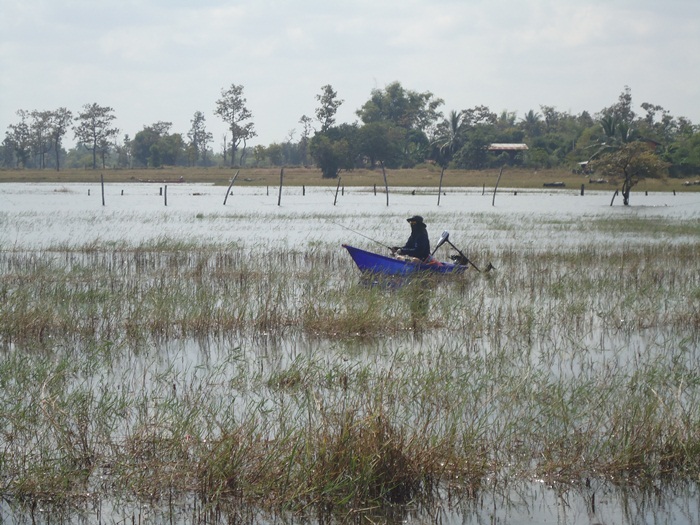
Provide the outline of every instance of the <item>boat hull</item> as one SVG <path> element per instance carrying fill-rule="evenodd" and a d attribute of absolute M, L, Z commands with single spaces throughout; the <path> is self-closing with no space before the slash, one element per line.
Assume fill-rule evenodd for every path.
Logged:
<path fill-rule="evenodd" d="M 403 276 L 418 273 L 425 273 L 448 274 L 460 273 L 466 270 L 468 266 L 442 262 L 437 261 L 426 263 L 415 260 L 402 259 L 383 255 L 367 251 L 345 244 L 341 245 L 346 249 L 361 272 L 368 273 L 398 276 Z"/>

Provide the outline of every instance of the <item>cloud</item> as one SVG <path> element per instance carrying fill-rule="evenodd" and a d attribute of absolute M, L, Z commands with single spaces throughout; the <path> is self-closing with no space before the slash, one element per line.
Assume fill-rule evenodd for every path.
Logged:
<path fill-rule="evenodd" d="M 173 121 L 173 131 L 187 133 L 194 111 L 203 111 L 216 137 L 225 130 L 212 112 L 220 91 L 233 83 L 243 85 L 261 144 L 282 140 L 304 114 L 312 116 L 321 86 L 331 84 L 345 102 L 338 112 L 338 121 L 356 121 L 355 111 L 369 98 L 371 90 L 399 80 L 406 89 L 431 92 L 445 100 L 444 111 L 487 105 L 495 112 L 507 109 L 521 114 L 548 104 L 562 111 L 595 112 L 615 102 L 624 85 L 630 85 L 635 103 L 647 101 L 664 106 L 674 115 L 700 122 L 700 3 L 695 0 L 639 1 L 509 0 L 407 0 L 399 4 L 389 0 L 320 1 L 244 0 L 233 3 L 221 0 L 130 0 L 120 2 L 101 0 L 0 0 L 4 23 L 0 39 L 0 70 L 12 73 L 0 75 L 0 130 L 15 120 L 16 109 L 48 109 L 65 106 L 76 112 L 83 104 L 95 102 L 114 107 L 118 126 L 131 135 L 158 120 Z"/>

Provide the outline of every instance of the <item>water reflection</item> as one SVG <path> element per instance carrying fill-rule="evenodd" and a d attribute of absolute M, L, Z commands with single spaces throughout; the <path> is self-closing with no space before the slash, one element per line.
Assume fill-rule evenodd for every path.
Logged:
<path fill-rule="evenodd" d="M 432 293 L 443 278 L 430 275 L 419 275 L 405 276 L 374 274 L 361 274 L 359 284 L 364 287 L 382 289 L 395 292 L 408 306 L 411 318 L 411 328 L 416 333 L 422 332 L 429 315 Z"/>
<path fill-rule="evenodd" d="M 697 483 L 685 483 L 659 487 L 644 487 L 617 486 L 605 481 L 593 481 L 589 485 L 553 487 L 537 482 L 527 482 L 482 491 L 475 497 L 456 494 L 444 498 L 444 504 L 414 505 L 385 505 L 361 511 L 353 515 L 353 523 L 383 523 L 389 525 L 436 523 L 443 525 L 479 525 L 487 523 L 582 525 L 615 523 L 622 525 L 662 525 L 673 523 L 700 525 L 700 493 Z M 177 525 L 198 524 L 221 525 L 231 523 L 246 525 L 270 525 L 276 523 L 315 525 L 349 522 L 341 518 L 312 510 L 307 513 L 272 514 L 235 500 L 222 500 L 215 506 L 209 506 L 194 494 L 172 494 L 159 505 L 128 498 L 87 496 L 81 504 L 68 506 L 49 502 L 32 508 L 10 498 L 4 500 L 0 510 L 0 522 L 14 524 L 47 523 L 79 523 L 85 525 L 105 523 L 157 523 Z"/>

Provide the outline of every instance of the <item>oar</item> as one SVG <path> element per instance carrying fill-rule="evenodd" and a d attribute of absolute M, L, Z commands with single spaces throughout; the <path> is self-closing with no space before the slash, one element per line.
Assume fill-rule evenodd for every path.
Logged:
<path fill-rule="evenodd" d="M 460 250 L 452 243 L 448 240 L 446 238 L 446 242 L 459 253 L 460 256 L 465 260 L 474 268 L 479 272 L 481 272 L 481 270 L 470 260 L 463 254 L 461 250 Z"/>
<path fill-rule="evenodd" d="M 436 251 L 447 241 L 449 236 L 449 232 L 447 231 L 443 231 L 439 240 L 435 247 L 430 255 L 433 256 Z"/>

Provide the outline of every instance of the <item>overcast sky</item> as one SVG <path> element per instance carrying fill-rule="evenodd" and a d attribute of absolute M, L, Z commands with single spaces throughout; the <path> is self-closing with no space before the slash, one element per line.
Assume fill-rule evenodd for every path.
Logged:
<path fill-rule="evenodd" d="M 636 111 L 644 101 L 659 105 L 675 116 L 684 116 L 700 125 L 700 0 L 186 0 L 0 0 L 0 131 L 3 137 L 8 125 L 17 122 L 16 110 L 54 110 L 64 106 L 77 114 L 86 103 L 113 107 L 120 134 L 133 136 L 145 126 L 161 121 L 173 122 L 172 132 L 188 133 L 194 112 L 202 111 L 219 151 L 225 126 L 214 114 L 215 102 L 231 84 L 242 85 L 258 136 L 253 144 L 284 142 L 293 129 L 298 140 L 302 114 L 313 117 L 321 87 L 330 83 L 344 102 L 337 115 L 337 122 L 355 122 L 357 109 L 370 98 L 371 90 L 398 80 L 406 90 L 427 91 L 444 100 L 443 113 L 484 105 L 497 113 L 507 109 L 521 118 L 529 109 L 540 111 L 541 104 L 575 114 L 587 111 L 592 114 L 615 103 L 626 85 L 630 87 Z"/>

